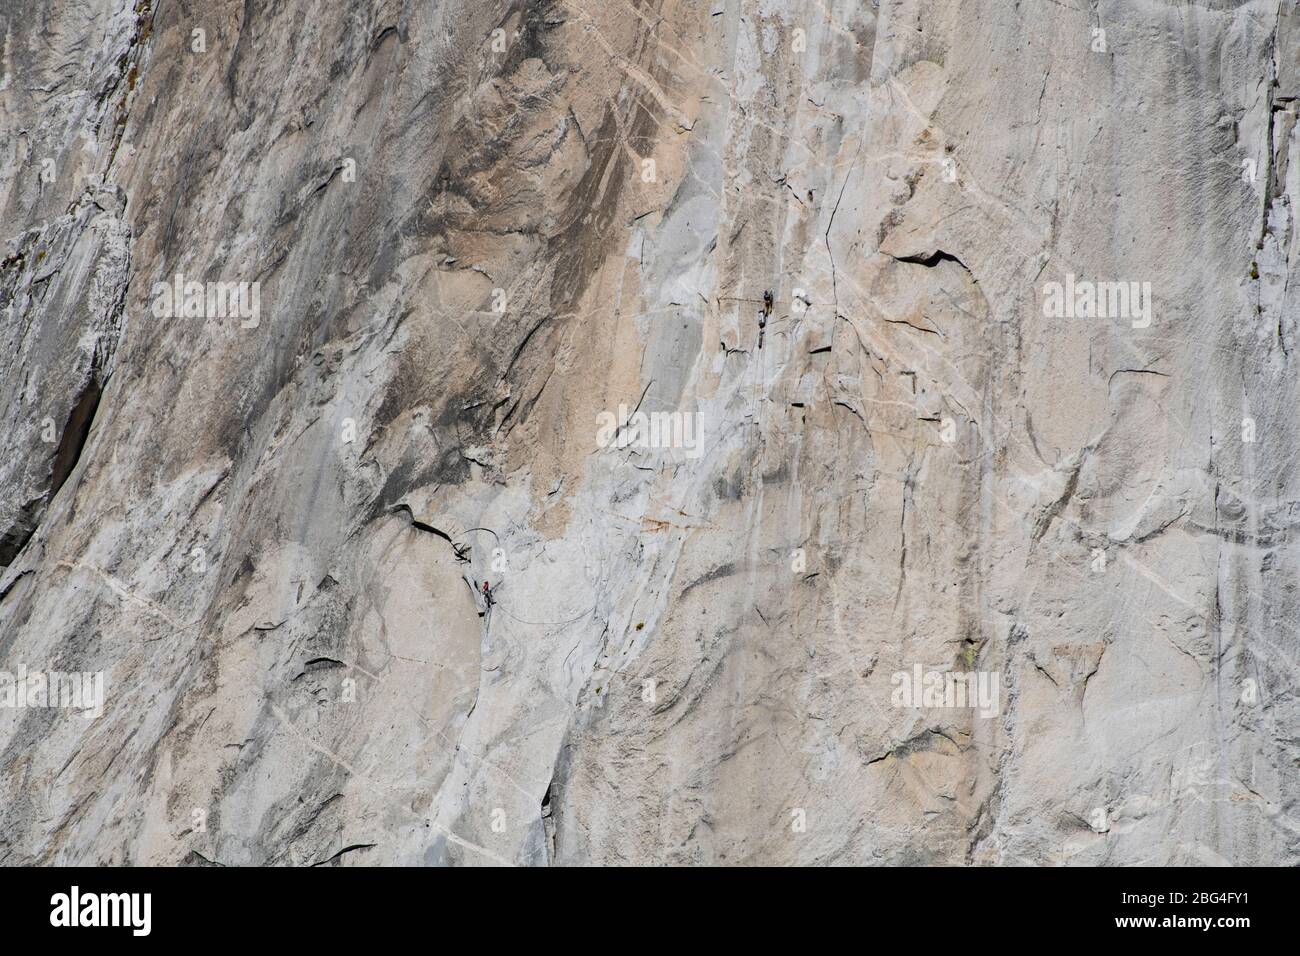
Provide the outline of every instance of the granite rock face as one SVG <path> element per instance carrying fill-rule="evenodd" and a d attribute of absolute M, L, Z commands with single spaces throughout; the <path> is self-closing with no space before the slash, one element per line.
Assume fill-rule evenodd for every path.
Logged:
<path fill-rule="evenodd" d="M 1298 259 L 1300 16 L 1275 0 L 1036 2 L 1005 0 L 444 0 L 415 4 L 4 0 L 0 95 L 0 864 L 1295 864 L 1300 861 L 1300 555 Z"/>

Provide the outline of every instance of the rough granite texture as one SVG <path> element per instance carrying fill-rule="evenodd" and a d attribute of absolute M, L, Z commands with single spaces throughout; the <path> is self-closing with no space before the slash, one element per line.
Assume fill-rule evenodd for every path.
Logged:
<path fill-rule="evenodd" d="M 1300 18 L 1290 0 L 283 0 L 0 0 L 0 669 L 104 673 L 103 716 L 53 708 L 0 708 L 0 864 L 1300 864 L 1300 478 L 1298 261 Z M 1151 322 L 1045 316 L 1046 285 L 1074 281 L 1151 283 Z M 998 710 L 895 706 L 893 675 L 916 667 L 996 675 Z M 154 283 L 258 282 L 260 319 L 157 317 Z M 695 416 L 702 442 L 691 450 L 603 442 L 597 422 L 620 407 Z"/>

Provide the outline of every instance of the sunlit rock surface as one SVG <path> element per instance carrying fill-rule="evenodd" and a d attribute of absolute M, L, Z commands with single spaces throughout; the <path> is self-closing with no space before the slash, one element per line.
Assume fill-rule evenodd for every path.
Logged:
<path fill-rule="evenodd" d="M 1003 0 L 479 0 L 162 4 L 141 0 L 0 0 L 0 240 L 0 670 L 103 674 L 102 715 L 0 688 L 0 863 L 305 864 L 1294 864 L 1300 861 L 1297 681 L 1300 507 L 1296 204 L 1300 196 L 1300 20 L 1273 0 L 1038 2 Z M 927 696 L 933 671 L 968 676 L 976 700 Z M 219 282 L 250 294 L 212 310 Z"/>

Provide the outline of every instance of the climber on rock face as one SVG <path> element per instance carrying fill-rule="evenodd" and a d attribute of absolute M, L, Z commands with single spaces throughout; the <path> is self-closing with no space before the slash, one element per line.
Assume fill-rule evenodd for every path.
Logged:
<path fill-rule="evenodd" d="M 494 599 L 489 583 L 486 579 L 483 583 L 482 592 L 486 608 L 489 609 L 494 605 Z"/>
<path fill-rule="evenodd" d="M 765 331 L 765 327 L 768 319 L 771 315 L 774 302 L 773 294 L 770 290 L 764 291 L 763 302 L 763 307 L 759 314 L 758 321 L 758 329 L 759 333 L 758 342 L 758 348 L 762 350 Z"/>

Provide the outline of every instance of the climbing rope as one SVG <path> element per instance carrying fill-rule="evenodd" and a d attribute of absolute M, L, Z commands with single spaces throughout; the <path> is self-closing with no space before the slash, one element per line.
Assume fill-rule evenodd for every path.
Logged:
<path fill-rule="evenodd" d="M 593 607 L 571 619 L 567 621 L 559 622 L 542 622 L 530 621 L 520 618 L 501 608 L 507 616 L 518 622 L 534 626 L 566 626 L 575 622 L 588 615 L 593 613 L 596 609 L 596 604 Z M 499 601 L 492 606 L 496 609 L 501 607 Z"/>

